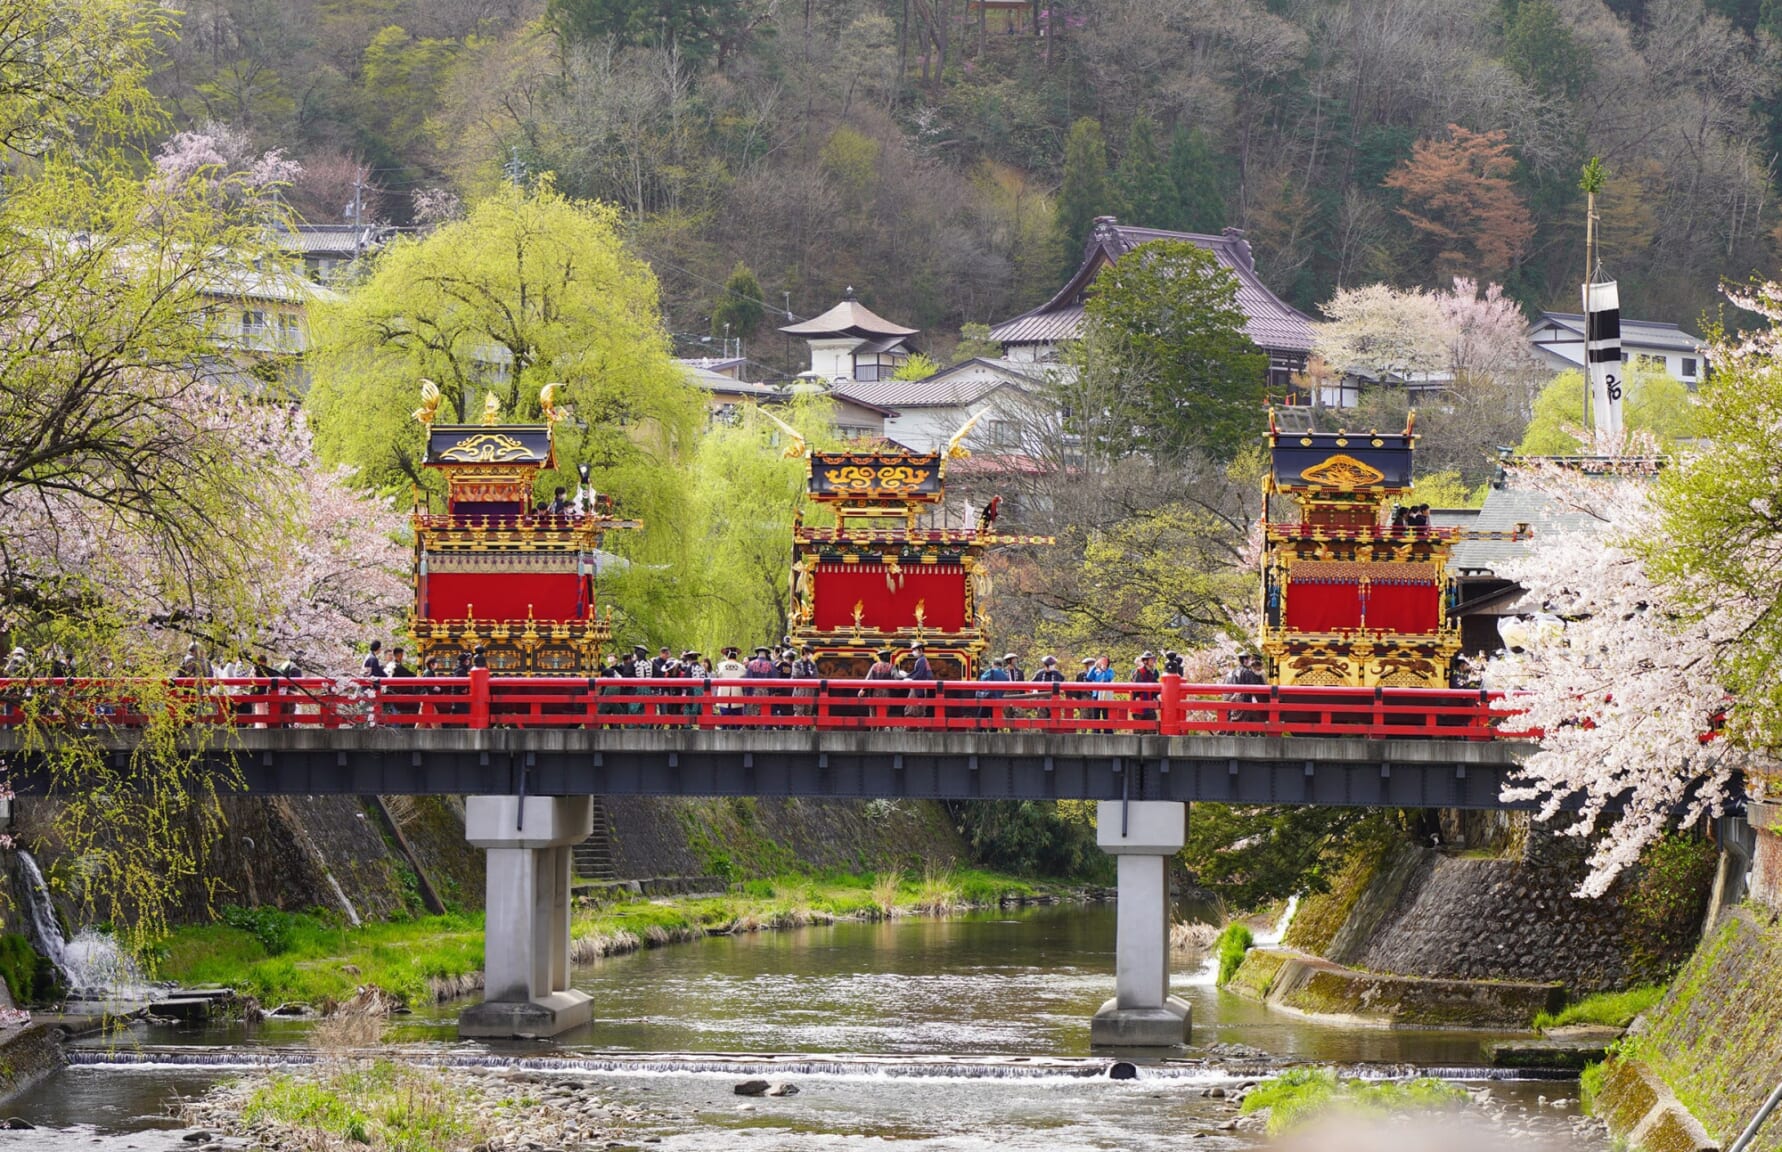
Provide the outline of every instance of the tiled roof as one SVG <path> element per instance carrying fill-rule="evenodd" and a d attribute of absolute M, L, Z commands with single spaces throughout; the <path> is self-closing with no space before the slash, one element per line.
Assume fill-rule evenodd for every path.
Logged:
<path fill-rule="evenodd" d="M 1086 244 L 1083 263 L 1063 288 L 1046 305 L 992 327 L 992 337 L 1007 344 L 1048 343 L 1076 338 L 1081 331 L 1084 295 L 1101 269 L 1145 243 L 1161 240 L 1185 241 L 1207 250 L 1238 279 L 1237 304 L 1246 317 L 1246 331 L 1259 347 L 1270 351 L 1309 352 L 1312 346 L 1311 318 L 1277 297 L 1256 275 L 1249 245 L 1240 230 L 1230 229 L 1220 235 L 1186 233 L 1121 225 L 1109 217 L 1097 222 Z"/>
<path fill-rule="evenodd" d="M 1518 524 L 1528 524 L 1533 538 L 1519 541 L 1463 539 L 1454 547 L 1449 563 L 1450 571 L 1460 575 L 1494 573 L 1507 561 L 1523 557 L 1545 537 L 1589 528 L 1596 522 L 1586 514 L 1564 508 L 1542 493 L 1528 489 L 1507 487 L 1490 489 L 1484 504 L 1468 528 L 1478 531 L 1512 532 Z"/>
<path fill-rule="evenodd" d="M 396 234 L 394 229 L 380 226 L 322 225 L 303 224 L 279 237 L 279 245 L 286 251 L 298 254 L 318 256 L 332 255 L 348 258 L 380 247 Z"/>
<path fill-rule="evenodd" d="M 917 334 L 919 330 L 896 325 L 880 317 L 853 298 L 850 290 L 849 296 L 821 315 L 809 320 L 781 327 L 780 331 L 789 335 L 811 337 L 852 335 L 861 337 L 908 336 Z"/>
<path fill-rule="evenodd" d="M 971 405 L 1000 388 L 1007 386 L 1023 389 L 1037 386 L 1043 381 L 1034 364 L 996 358 L 974 358 L 943 369 L 920 381 L 843 382 L 831 388 L 834 394 L 902 410 L 925 407 L 962 407 Z"/>
<path fill-rule="evenodd" d="M 1673 323 L 1633 320 L 1623 317 L 1620 322 L 1620 336 L 1623 346 L 1634 346 L 1644 348 L 1660 348 L 1692 355 L 1699 354 L 1702 349 L 1702 342 Z M 1535 331 L 1550 325 L 1570 334 L 1580 343 L 1583 339 L 1584 318 L 1581 314 L 1544 312 L 1535 325 Z"/>

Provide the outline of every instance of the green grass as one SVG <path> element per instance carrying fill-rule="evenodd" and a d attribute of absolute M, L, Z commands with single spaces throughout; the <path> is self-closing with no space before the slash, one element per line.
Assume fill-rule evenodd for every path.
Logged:
<path fill-rule="evenodd" d="M 1234 922 L 1227 925 L 1217 937 L 1214 947 L 1219 963 L 1217 984 L 1222 987 L 1227 984 L 1242 962 L 1246 953 L 1253 944 L 1253 933 L 1249 927 L 1239 922 Z"/>
<path fill-rule="evenodd" d="M 241 917 L 224 914 L 237 922 L 176 929 L 162 945 L 156 968 L 159 976 L 189 985 L 224 984 L 256 997 L 269 1008 L 287 1000 L 316 1004 L 347 999 L 360 985 L 375 984 L 415 1004 L 431 999 L 430 979 L 446 979 L 481 970 L 483 955 L 482 916 L 454 914 L 352 927 L 322 915 L 255 909 L 253 927 L 240 927 Z M 277 917 L 278 927 L 269 930 L 266 921 Z"/>
<path fill-rule="evenodd" d="M 434 994 L 430 981 L 447 981 L 481 970 L 483 959 L 483 921 L 480 914 L 451 914 L 353 927 L 322 913 L 293 913 L 265 909 L 226 909 L 218 923 L 177 929 L 162 943 L 155 967 L 158 976 L 188 985 L 221 984 L 253 996 L 269 1008 L 285 1002 L 320 1004 L 347 1000 L 360 985 L 375 984 L 412 1004 L 426 1003 Z M 740 891 L 721 896 L 654 900 L 631 898 L 577 910 L 572 923 L 572 936 L 607 939 L 609 946 L 595 951 L 621 951 L 697 938 L 710 933 L 789 927 L 837 919 L 878 919 L 895 883 L 895 907 L 906 914 L 945 887 L 946 909 L 996 903 L 1005 896 L 1033 896 L 1051 889 L 1047 885 L 979 870 L 961 869 L 920 879 L 894 874 L 794 874 L 746 882 Z"/>
<path fill-rule="evenodd" d="M 1557 1014 L 1542 1012 L 1535 1017 L 1533 1027 L 1538 1031 L 1569 1025 L 1580 1024 L 1625 1027 L 1637 1016 L 1654 1006 L 1664 995 L 1665 987 L 1654 985 L 1619 992 L 1599 993 L 1570 1005 Z"/>
<path fill-rule="evenodd" d="M 1430 1077 L 1404 1081 L 1377 1081 L 1339 1080 L 1331 1069 L 1295 1069 L 1260 1085 L 1245 1096 L 1241 1109 L 1245 1115 L 1269 1108 L 1268 1133 L 1276 1136 L 1334 1109 L 1376 1116 L 1409 1110 L 1449 1108 L 1468 1099 L 1466 1091 Z"/>
<path fill-rule="evenodd" d="M 489 1135 L 490 1118 L 479 1117 L 473 1103 L 450 1090 L 430 1071 L 379 1060 L 367 1066 L 348 1066 L 324 1072 L 317 1078 L 275 1074 L 249 1097 L 242 1114 L 247 1124 L 271 1121 L 387 1152 L 434 1152 L 438 1149 L 463 1147 Z"/>

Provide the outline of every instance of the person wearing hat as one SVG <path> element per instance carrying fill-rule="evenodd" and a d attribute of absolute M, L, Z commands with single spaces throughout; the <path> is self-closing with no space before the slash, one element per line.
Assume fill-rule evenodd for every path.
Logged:
<path fill-rule="evenodd" d="M 909 646 L 909 664 L 904 676 L 912 682 L 926 682 L 934 679 L 933 673 L 925 652 L 925 644 L 918 639 Z M 905 716 L 914 717 L 923 717 L 929 714 L 928 706 L 918 703 L 911 703 L 904 708 Z M 913 700 L 923 700 L 932 696 L 932 690 L 925 688 L 912 688 L 909 694 Z"/>
<path fill-rule="evenodd" d="M 1134 678 L 1135 683 L 1144 684 L 1158 684 L 1159 675 L 1155 667 L 1155 654 L 1147 650 L 1138 657 Z M 1139 709 L 1134 711 L 1134 719 L 1148 721 L 1156 719 L 1157 713 L 1155 709 Z M 1136 700 L 1145 698 L 1144 693 L 1135 692 L 1132 697 Z"/>

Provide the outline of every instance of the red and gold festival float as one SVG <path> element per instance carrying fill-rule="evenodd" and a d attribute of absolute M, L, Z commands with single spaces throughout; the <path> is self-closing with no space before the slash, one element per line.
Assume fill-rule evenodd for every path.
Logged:
<path fill-rule="evenodd" d="M 486 397 L 481 424 L 434 425 L 440 390 L 424 382 L 423 405 L 414 415 L 427 427 L 426 466 L 439 469 L 448 484 L 444 514 L 418 507 L 413 520 L 416 553 L 415 608 L 410 630 L 420 659 L 437 655 L 447 672 L 460 655 L 482 649 L 494 674 L 594 675 L 611 632 L 610 616 L 603 620 L 596 609 L 595 560 L 608 529 L 638 526 L 605 513 L 611 506 L 583 488 L 565 505 L 533 507 L 534 485 L 542 471 L 555 467 L 552 427 L 561 414 L 553 402 L 554 385 L 547 385 L 540 395 L 545 424 L 502 424 L 494 395 Z"/>
<path fill-rule="evenodd" d="M 1451 667 L 1461 645 L 1457 624 L 1448 613 L 1448 557 L 1461 531 L 1428 525 L 1426 512 L 1394 515 L 1393 506 L 1411 493 L 1415 413 L 1401 433 L 1281 431 L 1270 413 L 1271 468 L 1264 482 L 1267 496 L 1286 495 L 1297 505 L 1297 519 L 1267 523 L 1261 640 L 1269 682 L 1282 685 L 1439 688 L 1449 686 Z"/>
<path fill-rule="evenodd" d="M 922 453 L 895 446 L 858 446 L 835 451 L 810 451 L 797 436 L 786 454 L 808 458 L 808 499 L 834 513 L 834 527 L 794 526 L 790 616 L 793 642 L 811 646 L 823 675 L 838 678 L 863 677 L 879 650 L 889 648 L 901 655 L 912 643 L 922 642 L 935 679 L 974 678 L 985 653 L 990 579 L 983 554 L 991 546 L 1053 543 L 1051 538 L 995 534 L 994 502 L 973 528 L 927 528 L 920 524 L 943 500 L 947 461 L 969 455 L 961 444 L 975 420 L 960 430 L 943 451 Z"/>

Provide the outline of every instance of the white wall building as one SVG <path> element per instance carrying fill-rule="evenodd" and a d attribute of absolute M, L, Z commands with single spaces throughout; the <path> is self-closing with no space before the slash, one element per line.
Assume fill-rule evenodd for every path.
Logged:
<path fill-rule="evenodd" d="M 1624 363 L 1660 369 L 1693 389 L 1706 377 L 1705 352 L 1701 342 L 1674 324 L 1626 319 L 1624 315 L 1619 324 Z M 1545 312 L 1530 327 L 1530 341 L 1542 363 L 1556 371 L 1581 370 L 1583 364 L 1584 320 L 1581 314 Z"/>

